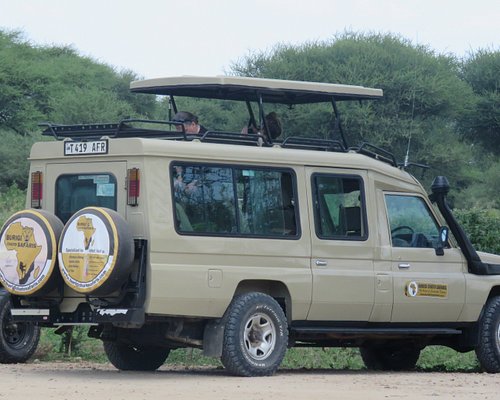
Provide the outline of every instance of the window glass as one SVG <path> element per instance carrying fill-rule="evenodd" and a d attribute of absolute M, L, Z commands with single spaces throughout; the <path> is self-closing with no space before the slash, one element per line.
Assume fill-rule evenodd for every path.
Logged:
<path fill-rule="evenodd" d="M 296 234 L 295 212 L 291 174 L 278 171 L 246 169 L 236 169 L 237 181 L 238 213 L 240 217 L 241 232 L 247 234 L 279 236 Z"/>
<path fill-rule="evenodd" d="M 210 233 L 228 233 L 236 231 L 233 177 L 231 168 L 176 165 L 174 169 L 173 186 L 176 205 L 176 213 L 183 216 L 179 218 L 180 230 Z"/>
<path fill-rule="evenodd" d="M 89 206 L 105 207 L 116 210 L 116 178 L 110 174 L 73 174 L 69 175 L 63 175 L 58 178 L 56 182 L 56 198 L 55 213 L 61 220 L 65 224 L 73 214 L 82 208 Z"/>
<path fill-rule="evenodd" d="M 346 239 L 359 239 L 366 238 L 367 234 L 364 219 L 364 202 L 362 186 L 362 181 L 360 177 L 345 177 L 319 174 L 314 176 L 315 206 L 315 222 L 317 235 L 321 238 Z"/>
<path fill-rule="evenodd" d="M 175 164 L 172 169 L 172 175 L 175 205 L 176 227 L 182 233 L 195 232 L 199 233 L 256 236 L 295 236 L 297 232 L 292 179 L 292 173 L 268 169 Z"/>
<path fill-rule="evenodd" d="M 392 195 L 386 194 L 385 196 L 388 214 L 391 233 L 391 238 L 393 247 L 403 247 L 432 248 L 436 246 L 438 238 L 439 227 L 426 204 L 422 198 L 415 196 Z"/>

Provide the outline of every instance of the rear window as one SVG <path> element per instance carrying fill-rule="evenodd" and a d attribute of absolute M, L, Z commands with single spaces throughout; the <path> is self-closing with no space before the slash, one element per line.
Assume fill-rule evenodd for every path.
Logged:
<path fill-rule="evenodd" d="M 104 207 L 116 210 L 116 178 L 111 174 L 70 174 L 60 176 L 56 182 L 56 198 L 55 213 L 65 224 L 73 214 L 82 208 L 89 206 L 93 206 Z"/>

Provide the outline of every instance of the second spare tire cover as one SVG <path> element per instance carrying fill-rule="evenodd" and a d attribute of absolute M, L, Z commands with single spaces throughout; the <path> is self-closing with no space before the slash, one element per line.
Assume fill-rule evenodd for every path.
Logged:
<path fill-rule="evenodd" d="M 105 296 L 120 288 L 130 274 L 134 257 L 134 242 L 127 222 L 114 210 L 96 207 L 87 207 L 75 213 L 65 225 L 59 244 L 59 267 L 63 278 L 66 284 L 77 292 L 99 296 Z"/>

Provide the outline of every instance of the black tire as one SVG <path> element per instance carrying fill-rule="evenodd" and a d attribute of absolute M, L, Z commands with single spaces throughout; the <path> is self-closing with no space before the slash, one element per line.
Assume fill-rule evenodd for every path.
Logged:
<path fill-rule="evenodd" d="M 385 371 L 408 371 L 414 369 L 420 355 L 421 350 L 411 345 L 394 344 L 392 345 L 386 345 L 382 346 L 368 345 L 360 348 L 360 354 L 367 369 Z"/>
<path fill-rule="evenodd" d="M 479 323 L 479 343 L 475 351 L 481 367 L 488 373 L 500 373 L 500 297 L 493 297 L 486 303 L 483 315 Z"/>
<path fill-rule="evenodd" d="M 9 295 L 4 289 L 0 289 L 0 363 L 8 364 L 13 363 L 21 363 L 25 362 L 32 356 L 36 349 L 40 338 L 40 328 L 36 325 L 32 323 L 13 323 L 10 311 L 11 304 Z"/>
<path fill-rule="evenodd" d="M 109 361 L 119 370 L 148 371 L 153 371 L 159 368 L 165 362 L 171 349 L 153 346 L 134 346 L 115 342 L 105 341 L 104 344 L 104 349 Z"/>
<path fill-rule="evenodd" d="M 224 366 L 229 373 L 238 376 L 268 376 L 273 374 L 279 367 L 286 352 L 288 341 L 288 329 L 286 317 L 280 305 L 271 297 L 265 294 L 253 292 L 236 297 L 229 307 L 226 313 L 222 355 L 221 359 Z"/>

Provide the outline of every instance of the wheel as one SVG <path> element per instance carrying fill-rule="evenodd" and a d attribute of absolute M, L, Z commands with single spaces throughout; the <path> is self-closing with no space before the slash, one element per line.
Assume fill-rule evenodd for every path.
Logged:
<path fill-rule="evenodd" d="M 488 301 L 485 307 L 484 312 L 479 324 L 479 343 L 476 349 L 476 354 L 482 368 L 489 373 L 500 373 L 500 297 L 494 297 Z"/>
<path fill-rule="evenodd" d="M 165 362 L 171 349 L 153 346 L 134 346 L 115 342 L 105 341 L 104 344 L 104 349 L 109 361 L 118 369 L 123 370 L 148 371 L 153 371 L 159 368 Z"/>
<path fill-rule="evenodd" d="M 4 289 L 0 289 L 0 363 L 21 363 L 26 361 L 32 356 L 36 349 L 40 338 L 40 328 L 36 325 L 32 323 L 13 323 L 10 313 L 10 299 L 9 295 Z"/>
<path fill-rule="evenodd" d="M 223 349 L 221 360 L 227 371 L 234 375 L 241 376 L 263 376 L 272 375 L 278 368 L 282 361 L 286 351 L 288 342 L 288 328 L 285 315 L 279 304 L 271 297 L 265 294 L 253 292 L 236 297 L 229 307 L 225 317 L 226 321 L 224 330 Z"/>
<path fill-rule="evenodd" d="M 373 346 L 369 345 L 360 348 L 360 353 L 366 367 L 372 370 L 401 371 L 411 370 L 414 369 L 420 355 L 420 349 L 410 345 L 396 344 L 398 345 Z"/>

